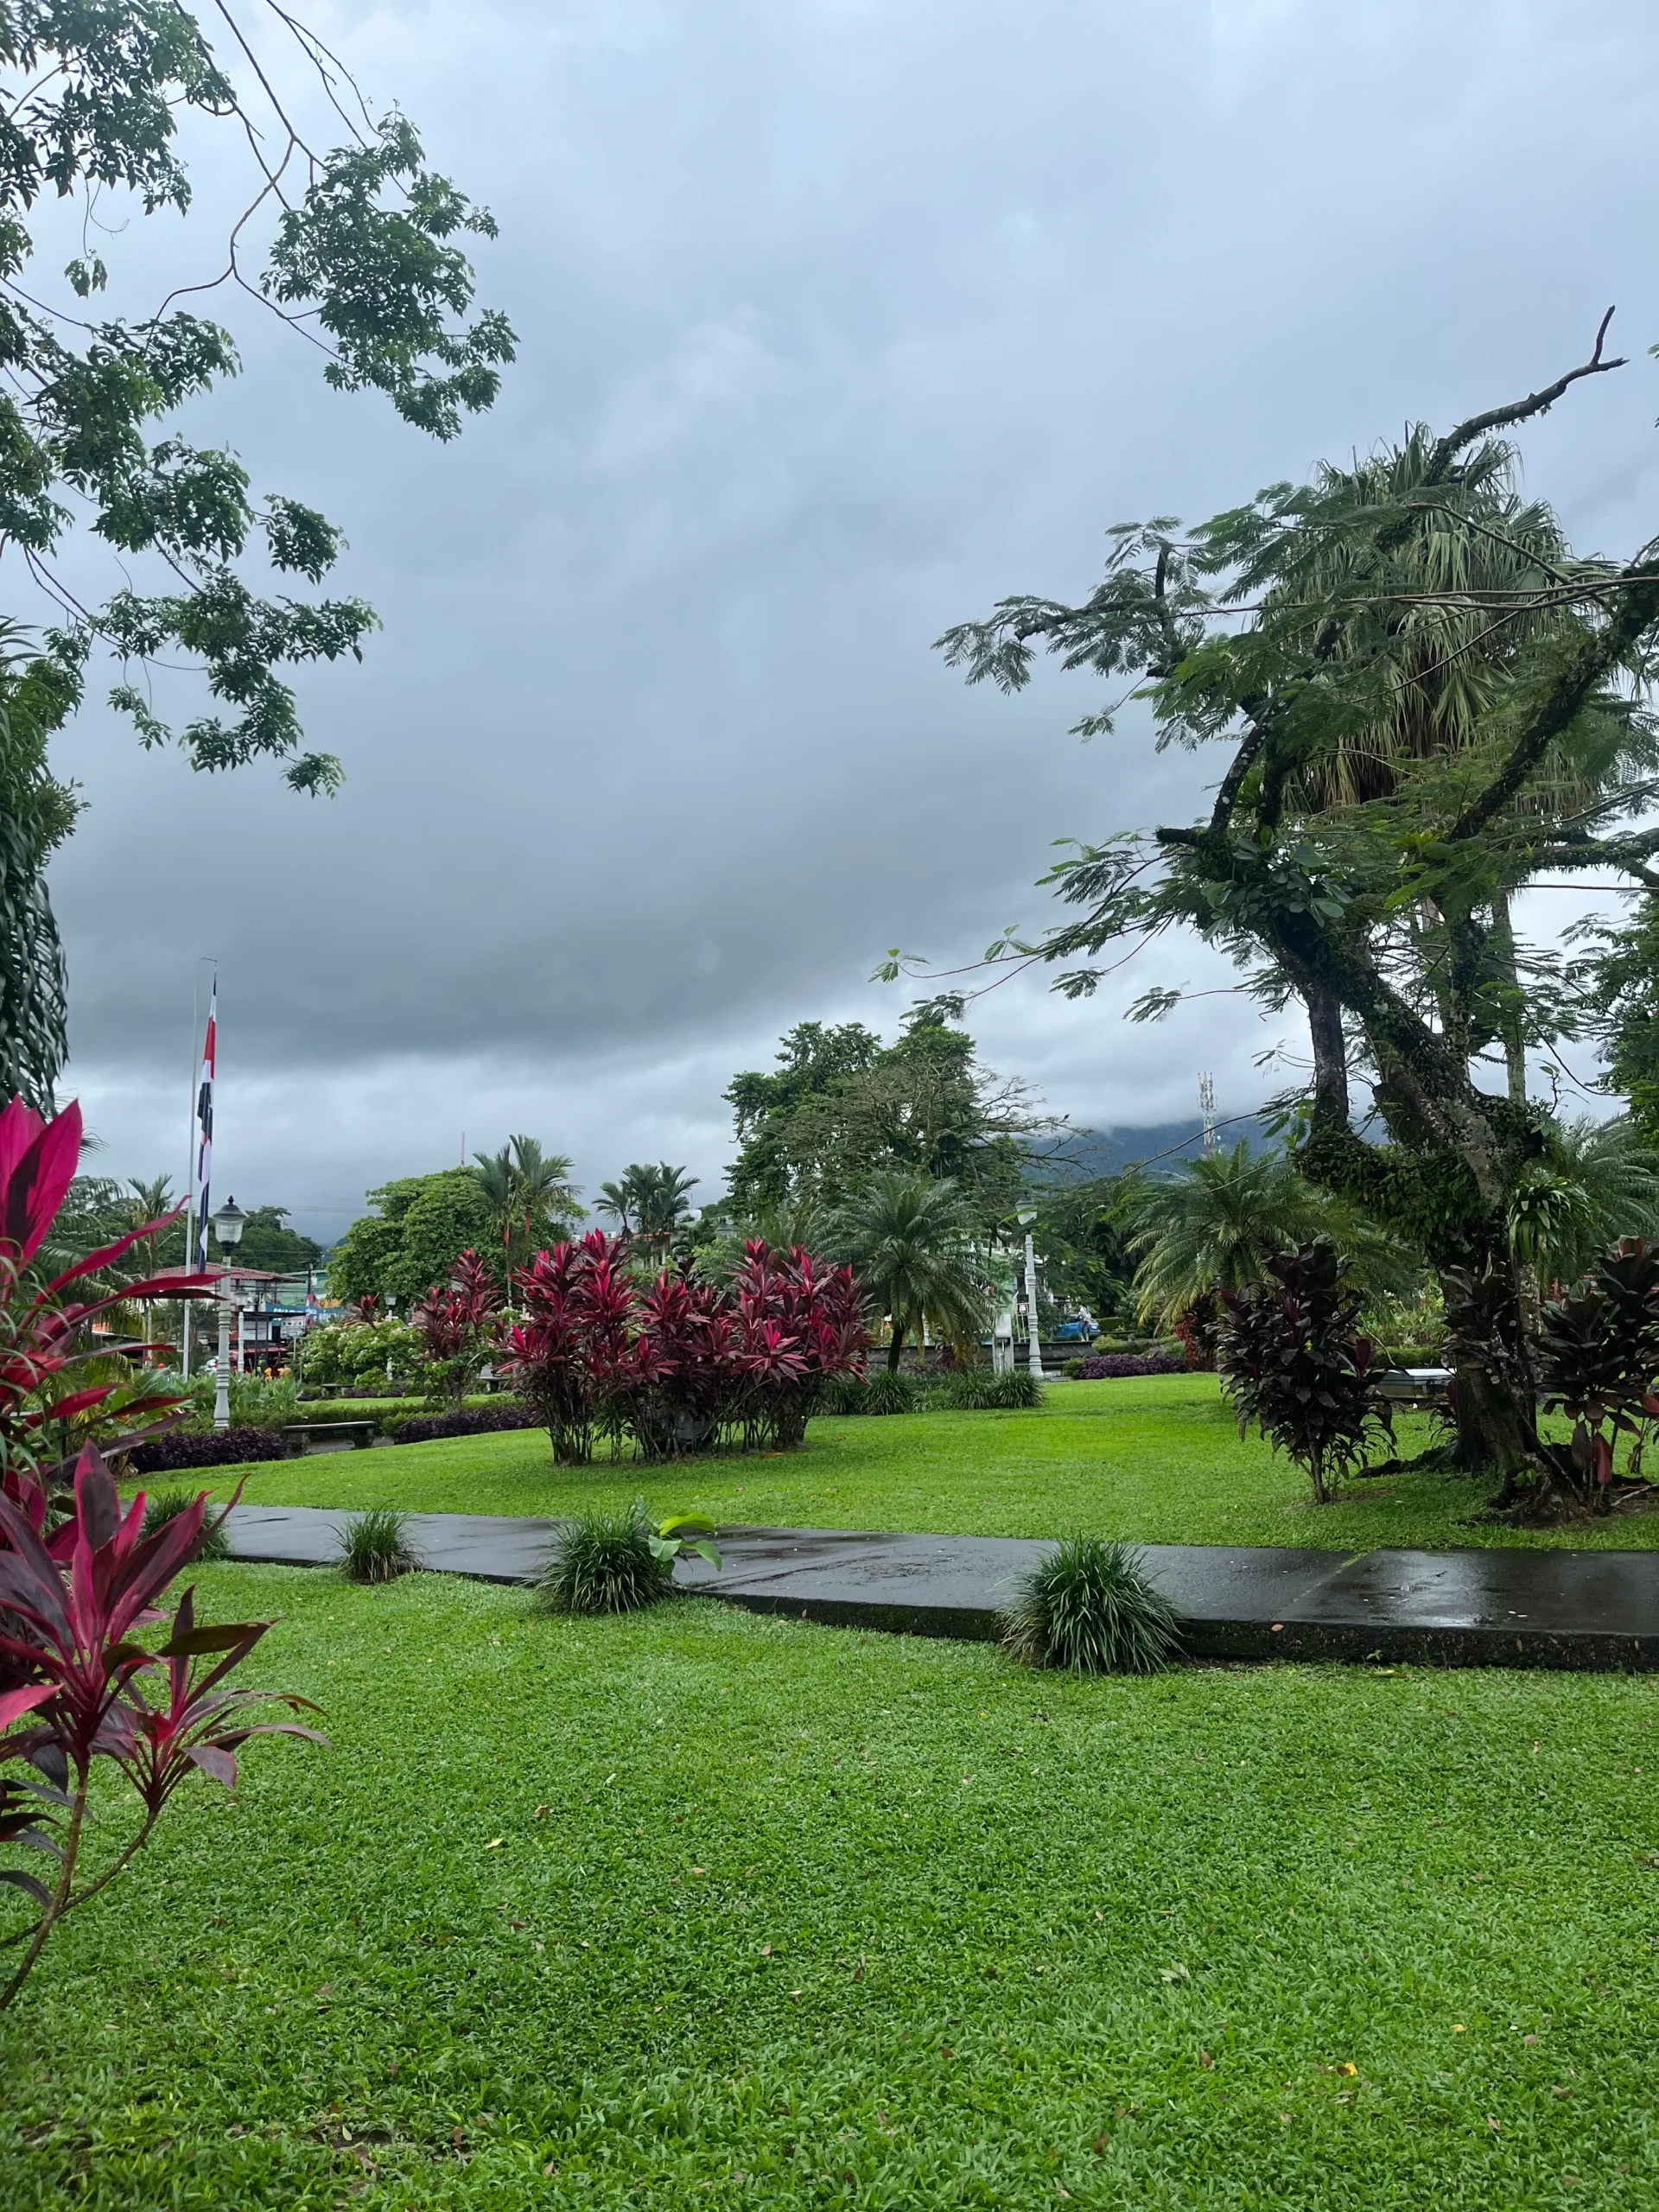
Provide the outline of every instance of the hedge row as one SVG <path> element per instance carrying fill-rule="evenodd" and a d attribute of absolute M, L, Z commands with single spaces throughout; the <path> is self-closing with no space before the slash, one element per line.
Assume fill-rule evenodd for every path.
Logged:
<path fill-rule="evenodd" d="M 400 1421 L 393 1434 L 393 1441 L 399 1446 L 448 1438 L 530 1428 L 539 1425 L 536 1415 L 522 1404 L 507 1399 L 491 1406 L 435 1415 L 418 1416 Z"/>
<path fill-rule="evenodd" d="M 131 1471 L 143 1476 L 207 1467 L 281 1459 L 288 1454 L 282 1435 L 274 1430 L 245 1426 L 207 1432 L 175 1431 L 132 1447 L 127 1457 Z"/>
<path fill-rule="evenodd" d="M 1077 1378 L 1089 1381 L 1189 1373 L 1189 1363 L 1183 1354 L 1158 1351 L 1144 1354 L 1118 1353 L 1096 1354 L 1083 1359 L 1077 1363 Z"/>

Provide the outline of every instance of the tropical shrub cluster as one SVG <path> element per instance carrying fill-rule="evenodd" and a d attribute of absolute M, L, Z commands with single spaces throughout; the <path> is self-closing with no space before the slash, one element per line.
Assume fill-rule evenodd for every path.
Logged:
<path fill-rule="evenodd" d="M 1544 1306 L 1533 1363 L 1544 1405 L 1564 1411 L 1575 1423 L 1567 1452 L 1554 1454 L 1565 1485 L 1599 1513 L 1610 1510 L 1617 1487 L 1616 1447 L 1622 1438 L 1628 1445 L 1624 1479 L 1638 1481 L 1649 1428 L 1659 1417 L 1659 1243 L 1628 1237 L 1611 1247 L 1587 1273 L 1574 1293 Z"/>
<path fill-rule="evenodd" d="M 1357 1330 L 1363 1295 L 1348 1280 L 1335 1243 L 1322 1236 L 1298 1251 L 1279 1255 L 1267 1262 L 1266 1281 L 1223 1293 L 1217 1363 L 1237 1413 L 1241 1436 L 1253 1421 L 1274 1447 L 1298 1461 L 1309 1476 L 1317 1503 L 1333 1498 L 1342 1474 L 1363 1459 L 1373 1436 L 1389 1430 L 1389 1411 L 1374 1391 L 1373 1347 Z"/>
<path fill-rule="evenodd" d="M 577 1465 L 590 1458 L 596 1432 L 631 1436 L 644 1458 L 659 1459 L 710 1446 L 797 1446 L 830 1379 L 858 1370 L 868 1346 L 860 1295 L 849 1268 L 829 1267 L 802 1249 L 782 1255 L 753 1240 L 731 1282 L 715 1286 L 680 1269 L 665 1270 L 643 1289 L 626 1264 L 620 1240 L 596 1231 L 541 1254 L 512 1278 L 519 1316 L 501 1338 L 498 1370 L 549 1430 L 557 1460 Z"/>
<path fill-rule="evenodd" d="M 927 1410 L 930 1393 L 921 1378 L 906 1372 L 883 1368 L 865 1374 L 849 1373 L 837 1377 L 827 1386 L 823 1409 L 838 1417 L 852 1415 L 888 1416 L 911 1414 Z"/>

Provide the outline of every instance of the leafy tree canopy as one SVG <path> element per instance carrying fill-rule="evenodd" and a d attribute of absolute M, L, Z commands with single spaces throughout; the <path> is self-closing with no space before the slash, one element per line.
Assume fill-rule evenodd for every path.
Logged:
<path fill-rule="evenodd" d="M 175 743 L 206 772 L 272 759 L 296 791 L 329 791 L 341 774 L 334 757 L 305 749 L 292 685 L 283 671 L 359 652 L 375 617 L 361 599 L 308 596 L 336 563 L 342 534 L 317 510 L 279 493 L 258 499 L 234 453 L 192 442 L 175 418 L 239 366 L 233 332 L 201 311 L 210 297 L 281 319 L 321 353 L 324 378 L 339 391 L 378 391 L 409 423 L 443 440 L 493 400 L 514 337 L 499 312 L 472 313 L 474 275 L 459 240 L 494 234 L 493 220 L 427 165 L 416 129 L 400 114 L 373 119 L 338 57 L 275 0 L 219 1 L 209 19 L 172 0 L 14 0 L 0 14 L 0 537 L 17 593 L 31 588 L 48 613 L 37 650 L 24 658 L 13 629 L 0 683 L 0 1084 L 45 1100 L 65 1058 L 64 976 L 41 869 L 72 826 L 77 801 L 46 766 L 46 742 L 79 702 L 94 648 L 113 654 L 124 673 L 110 696 L 147 747 Z M 248 201 L 228 231 L 163 298 L 133 315 L 104 303 L 122 272 L 107 265 L 137 218 L 194 217 L 178 129 L 183 118 L 223 124 L 248 162 Z M 212 706 L 176 731 L 156 715 L 143 677 L 161 661 L 200 671 Z M 33 264 L 42 201 L 79 203 L 85 245 L 58 278 Z M 69 556 L 88 535 L 109 547 L 128 580 L 100 605 L 68 582 Z M 296 52 L 337 146 L 324 151 L 283 90 Z"/>
<path fill-rule="evenodd" d="M 396 1180 L 365 1193 L 375 1211 L 352 1224 L 329 1258 L 328 1274 L 330 1294 L 344 1301 L 354 1302 L 368 1293 L 396 1299 L 404 1310 L 434 1285 L 445 1283 L 456 1260 L 468 1249 L 489 1255 L 495 1224 L 488 1198 L 471 1168 L 459 1167 Z"/>
<path fill-rule="evenodd" d="M 1008 1211 L 1017 1201 L 1026 1164 L 1020 1136 L 1043 1123 L 1021 1084 L 1002 1082 L 976 1064 L 972 1037 L 949 1020 L 950 1002 L 934 1002 L 913 1010 L 891 1047 L 858 1024 L 826 1031 L 818 1024 L 802 1024 L 784 1039 L 779 1076 L 740 1075 L 725 1094 L 735 1107 L 741 1152 L 730 1178 L 734 1205 L 754 1211 L 808 1195 L 833 1208 L 878 1172 L 949 1178 L 988 1215 Z"/>

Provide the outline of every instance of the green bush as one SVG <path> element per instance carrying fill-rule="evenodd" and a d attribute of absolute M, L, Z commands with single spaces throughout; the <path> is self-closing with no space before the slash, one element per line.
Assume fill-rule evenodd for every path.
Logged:
<path fill-rule="evenodd" d="M 1026 1369 L 1019 1368 L 1000 1374 L 988 1369 L 975 1368 L 957 1371 L 947 1378 L 944 1388 L 945 1402 L 954 1410 L 999 1410 L 1027 1409 L 1040 1406 L 1043 1402 L 1042 1384 Z"/>
<path fill-rule="evenodd" d="M 825 1394 L 824 1411 L 840 1416 L 856 1414 L 883 1415 L 907 1414 L 925 1410 L 928 1397 L 925 1384 L 915 1376 L 880 1368 L 863 1376 L 844 1376 L 833 1379 Z"/>
<path fill-rule="evenodd" d="M 421 1342 L 417 1332 L 404 1321 L 390 1318 L 375 1323 L 328 1323 L 310 1332 L 298 1357 L 304 1386 L 374 1389 L 385 1384 L 387 1363 L 391 1360 L 393 1382 L 405 1387 L 421 1369 Z"/>
<path fill-rule="evenodd" d="M 1067 1379 L 1078 1380 L 1082 1378 L 1084 1363 L 1080 1356 L 1066 1359 L 1063 1365 L 1063 1372 Z"/>
<path fill-rule="evenodd" d="M 292 1378 L 232 1374 L 228 1379 L 230 1424 L 238 1428 L 279 1429 L 300 1417 L 299 1386 Z M 217 1379 L 208 1354 L 209 1365 L 193 1373 L 188 1380 L 173 1371 L 149 1374 L 144 1380 L 159 1391 L 187 1400 L 185 1427 L 195 1432 L 213 1427 Z"/>
<path fill-rule="evenodd" d="M 350 1518 L 340 1534 L 340 1557 L 347 1579 L 360 1583 L 385 1583 L 421 1565 L 408 1534 L 408 1514 L 389 1507 L 376 1507 Z"/>
<path fill-rule="evenodd" d="M 1177 1649 L 1179 1619 L 1170 1601 L 1151 1584 L 1141 1568 L 1141 1554 L 1132 1547 L 1092 1535 L 1079 1535 L 1065 1540 L 1018 1579 L 1012 1601 L 1001 1616 L 1002 1647 L 1020 1663 L 1087 1674 L 1121 1673 L 1147 1674 L 1163 1669 Z"/>
<path fill-rule="evenodd" d="M 584 1615 L 618 1614 L 653 1604 L 669 1594 L 672 1581 L 672 1560 L 659 1557 L 652 1546 L 656 1531 L 640 1500 L 622 1513 L 594 1512 L 575 1517 L 563 1528 L 537 1588 L 542 1605 L 556 1612 Z"/>
<path fill-rule="evenodd" d="M 188 1488 L 174 1488 L 148 1496 L 141 1533 L 145 1539 L 156 1535 L 182 1511 L 194 1504 L 200 1491 Z M 191 1563 L 226 1560 L 231 1554 L 229 1541 L 223 1529 L 216 1524 L 219 1510 L 211 1510 L 212 1516 L 204 1524 L 201 1536 L 191 1554 Z"/>

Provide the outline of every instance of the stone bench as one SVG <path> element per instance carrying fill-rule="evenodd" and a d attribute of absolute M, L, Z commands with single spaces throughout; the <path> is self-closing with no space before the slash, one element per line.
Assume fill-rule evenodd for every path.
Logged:
<path fill-rule="evenodd" d="M 351 1420 L 331 1422 L 306 1422 L 284 1426 L 281 1433 L 290 1456 L 304 1456 L 314 1452 L 367 1448 L 376 1442 L 379 1434 L 378 1423 L 366 1420 Z"/>

